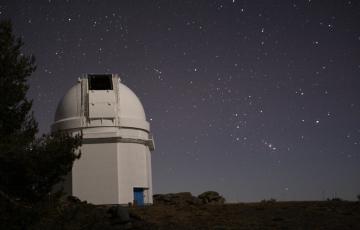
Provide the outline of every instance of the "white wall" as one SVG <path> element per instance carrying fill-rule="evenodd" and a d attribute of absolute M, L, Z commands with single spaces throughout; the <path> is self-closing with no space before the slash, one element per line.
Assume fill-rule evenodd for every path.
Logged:
<path fill-rule="evenodd" d="M 149 180 L 149 173 L 150 167 L 148 159 L 150 156 L 150 152 L 147 146 L 141 144 L 133 143 L 118 143 L 118 164 L 119 186 L 119 199 L 120 203 L 125 203 L 132 202 L 134 198 L 133 193 L 133 188 L 136 187 L 148 189 L 152 186 L 151 184 L 151 180 Z M 152 194 L 148 194 L 144 198 L 144 203 L 152 203 L 152 199 L 148 199 L 149 195 L 152 197 Z"/>
<path fill-rule="evenodd" d="M 82 154 L 80 159 L 75 161 L 72 172 L 72 194 L 80 198 L 94 204 L 125 204 L 132 203 L 134 199 L 133 188 L 135 187 L 144 188 L 144 203 L 152 203 L 151 153 L 148 146 L 138 143 L 125 143 L 121 142 L 113 143 L 98 143 L 97 138 L 92 138 L 92 141 L 85 141 L 81 148 Z"/>
<path fill-rule="evenodd" d="M 82 154 L 80 159 L 75 161 L 72 172 L 72 183 L 73 195 L 78 197 L 82 200 L 86 200 L 94 204 L 118 204 L 118 188 L 117 183 L 118 179 L 117 166 L 117 147 L 116 143 L 98 143 L 96 144 L 84 144 L 81 148 Z"/>

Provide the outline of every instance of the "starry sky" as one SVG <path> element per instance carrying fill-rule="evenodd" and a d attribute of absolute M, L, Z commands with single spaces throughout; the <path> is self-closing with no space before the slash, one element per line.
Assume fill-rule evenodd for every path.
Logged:
<path fill-rule="evenodd" d="M 238 0 L 214 1 L 56 1 L 25 1 L 9 0 L 0 2 L 0 19 L 8 18 L 12 20 L 15 33 L 25 41 L 24 53 L 36 55 L 38 69 L 31 78 L 28 96 L 34 100 L 33 108 L 39 124 L 40 133 L 49 132 L 58 101 L 83 73 L 119 73 L 123 82 L 135 92 L 142 101 L 156 141 L 156 149 L 152 156 L 154 193 L 189 191 L 196 195 L 207 190 L 216 190 L 232 202 L 246 202 L 274 198 L 278 200 L 320 200 L 336 196 L 354 201 L 360 189 L 360 1 L 284 0 L 242 1 Z"/>

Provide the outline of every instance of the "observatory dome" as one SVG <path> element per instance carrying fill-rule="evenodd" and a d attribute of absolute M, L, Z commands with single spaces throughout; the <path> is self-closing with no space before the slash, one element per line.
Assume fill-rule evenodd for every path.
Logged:
<path fill-rule="evenodd" d="M 110 75 L 89 75 L 80 79 L 73 87 L 68 90 L 59 103 L 55 115 L 55 121 L 51 128 L 55 131 L 59 129 L 62 130 L 73 129 L 86 127 L 107 126 L 116 126 L 137 128 L 149 131 L 149 124 L 146 120 L 144 109 L 139 99 L 134 92 L 121 82 L 119 77 Z"/>
<path fill-rule="evenodd" d="M 59 103 L 55 115 L 55 120 L 51 127 L 52 131 L 62 130 L 72 135 L 81 135 L 83 144 L 79 147 L 82 153 L 81 158 L 75 162 L 70 173 L 64 183 L 64 189 L 69 194 L 95 204 L 124 204 L 133 203 L 137 205 L 152 204 L 152 196 L 151 152 L 155 149 L 154 141 L 145 114 L 144 109 L 138 97 L 126 86 L 120 82 L 120 78 L 115 74 L 84 74 L 73 87 L 68 90 Z"/>

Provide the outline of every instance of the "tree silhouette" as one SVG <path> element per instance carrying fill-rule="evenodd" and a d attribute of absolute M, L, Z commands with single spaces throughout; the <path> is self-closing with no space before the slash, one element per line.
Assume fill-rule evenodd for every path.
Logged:
<path fill-rule="evenodd" d="M 27 80 L 36 69 L 34 56 L 25 56 L 21 50 L 23 43 L 20 38 L 13 36 L 11 21 L 0 21 L 0 195 L 5 199 L 20 202 L 25 202 L 29 203 L 41 201 L 54 191 L 54 185 L 58 184 L 71 169 L 74 160 L 78 158 L 77 149 L 81 143 L 81 137 L 72 137 L 65 133 L 55 133 L 48 135 L 44 135 L 40 138 L 36 138 L 37 128 L 37 123 L 31 110 L 32 102 L 25 97 L 29 87 Z"/>

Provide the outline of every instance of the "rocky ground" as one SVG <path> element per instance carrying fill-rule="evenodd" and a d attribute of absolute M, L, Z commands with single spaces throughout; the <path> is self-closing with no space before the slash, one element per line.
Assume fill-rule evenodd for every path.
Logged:
<path fill-rule="evenodd" d="M 190 205 L 157 205 L 141 208 L 132 208 L 130 212 L 149 225 L 149 229 L 216 229 L 220 230 L 231 229 L 328 229 L 336 229 L 340 230 L 351 229 L 360 229 L 360 202 L 331 201 L 323 201 L 321 202 L 267 202 L 236 204 L 232 204 L 212 205 L 208 204 Z"/>
<path fill-rule="evenodd" d="M 127 230 L 132 229 L 136 230 L 153 229 L 167 230 L 188 229 L 215 229 L 219 230 L 232 229 L 335 229 L 343 230 L 350 229 L 360 229 L 360 202 L 354 202 L 342 201 L 338 199 L 326 201 L 300 202 L 278 202 L 274 200 L 267 200 L 256 203 L 245 203 L 229 204 L 225 203 L 225 199 L 215 192 L 207 192 L 195 197 L 188 193 L 182 193 L 159 195 L 154 195 L 154 205 L 142 207 L 102 206 L 97 206 L 83 202 L 74 197 L 69 197 L 53 206 L 48 203 L 43 206 L 24 207 L 20 208 L 6 202 L 0 202 L 0 229 L 51 229 L 68 230 L 72 229 L 113 230 Z M 39 218 L 30 226 L 26 224 L 26 218 Z"/>

